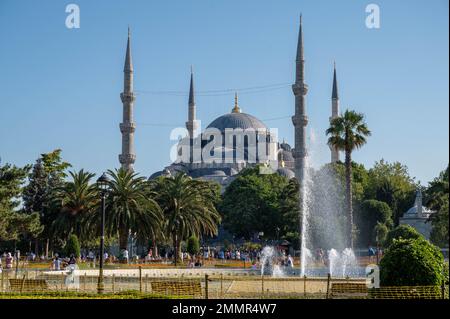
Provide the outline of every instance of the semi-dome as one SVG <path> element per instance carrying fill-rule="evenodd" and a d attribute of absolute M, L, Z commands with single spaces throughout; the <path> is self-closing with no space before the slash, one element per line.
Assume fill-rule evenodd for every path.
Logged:
<path fill-rule="evenodd" d="M 225 129 L 234 129 L 238 128 L 243 129 L 262 129 L 267 130 L 266 125 L 261 121 L 255 117 L 249 114 L 243 113 L 230 113 L 221 116 L 217 118 L 212 122 L 208 125 L 207 129 L 210 128 L 215 128 L 221 131 L 221 132 L 225 132 Z"/>

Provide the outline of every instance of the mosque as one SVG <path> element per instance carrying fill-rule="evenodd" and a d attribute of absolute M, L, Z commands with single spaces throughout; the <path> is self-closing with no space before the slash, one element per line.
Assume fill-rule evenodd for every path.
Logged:
<path fill-rule="evenodd" d="M 173 163 L 161 170 L 152 174 L 150 180 L 160 176 L 172 176 L 178 172 L 184 172 L 194 178 L 215 181 L 222 185 L 222 190 L 234 180 L 244 168 L 251 167 L 258 164 L 265 164 L 265 167 L 271 167 L 272 171 L 290 179 L 295 177 L 300 181 L 303 177 L 307 153 L 306 146 L 306 127 L 308 123 L 305 99 L 308 87 L 305 83 L 305 66 L 303 42 L 302 20 L 300 16 L 300 22 L 297 47 L 295 81 L 292 88 L 295 99 L 295 110 L 292 120 L 295 130 L 295 143 L 294 147 L 285 142 L 278 142 L 277 138 L 261 120 L 250 114 L 242 112 L 236 94 L 234 106 L 230 113 L 219 116 L 208 125 L 205 131 L 198 134 L 198 122 L 196 118 L 196 109 L 194 83 L 194 77 L 191 71 L 188 107 L 188 115 L 186 123 L 187 136 L 178 142 L 178 158 Z M 133 110 L 135 98 L 133 91 L 133 66 L 131 52 L 130 32 L 128 35 L 124 71 L 124 91 L 120 94 L 123 105 L 123 121 L 120 125 L 120 130 L 122 134 L 122 153 L 118 156 L 123 169 L 132 170 L 136 157 L 134 149 L 134 135 L 136 126 L 133 117 Z M 339 101 L 336 76 L 336 68 L 334 67 L 331 103 L 331 119 L 337 117 L 339 113 Z M 339 161 L 339 151 L 330 148 L 332 162 Z M 215 139 L 214 148 L 210 149 L 209 144 Z"/>

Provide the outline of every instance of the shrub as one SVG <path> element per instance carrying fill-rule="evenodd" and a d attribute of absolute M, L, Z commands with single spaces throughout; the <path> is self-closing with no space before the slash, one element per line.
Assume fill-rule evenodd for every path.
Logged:
<path fill-rule="evenodd" d="M 200 251 L 200 244 L 198 238 L 194 236 L 191 236 L 187 241 L 187 247 L 186 249 L 189 254 L 193 255 L 197 255 Z"/>
<path fill-rule="evenodd" d="M 406 239 L 422 239 L 424 238 L 416 229 L 409 225 L 399 225 L 388 233 L 387 236 L 385 243 L 385 247 L 389 247 L 393 242 L 394 239 L 401 239 L 399 238 Z"/>
<path fill-rule="evenodd" d="M 442 254 L 438 248 L 422 238 L 416 239 L 394 239 L 392 243 L 386 252 L 380 263 L 380 280 L 382 286 L 403 286 L 440 285 L 444 277 L 443 271 L 444 269 L 444 259 Z"/>
<path fill-rule="evenodd" d="M 73 254 L 75 258 L 79 258 L 80 256 L 80 246 L 79 241 L 76 235 L 72 234 L 73 235 L 70 235 L 68 240 L 67 241 L 64 249 L 66 256 L 69 256 Z"/>

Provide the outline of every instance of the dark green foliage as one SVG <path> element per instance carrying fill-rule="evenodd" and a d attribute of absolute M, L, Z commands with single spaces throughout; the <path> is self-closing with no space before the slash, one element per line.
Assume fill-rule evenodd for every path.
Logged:
<path fill-rule="evenodd" d="M 365 200 L 362 204 L 356 215 L 356 223 L 359 230 L 359 236 L 358 240 L 361 247 L 365 247 L 376 243 L 376 233 L 375 228 L 378 223 L 385 225 L 388 228 L 392 227 L 393 222 L 391 218 L 392 212 L 389 206 L 384 202 L 376 200 Z M 381 226 L 378 226 L 379 229 Z"/>
<path fill-rule="evenodd" d="M 281 239 L 287 232 L 298 232 L 299 219 L 298 214 L 298 184 L 294 181 L 290 181 L 284 177 L 277 174 L 260 174 L 259 167 L 247 169 L 227 187 L 222 197 L 223 199 L 219 208 L 224 220 L 224 226 L 238 238 L 242 238 L 250 239 L 256 234 L 260 232 L 264 232 L 264 237 L 274 239 L 278 235 Z"/>
<path fill-rule="evenodd" d="M 366 186 L 365 191 L 365 199 L 374 199 L 385 202 L 388 204 L 391 209 L 393 214 L 392 218 L 395 225 L 398 225 L 400 217 L 411 207 L 414 202 L 415 194 L 418 186 L 410 175 L 406 166 L 398 162 L 389 163 L 382 159 L 382 160 L 376 162 L 373 167 L 369 171 L 369 182 Z"/>
<path fill-rule="evenodd" d="M 197 255 L 200 251 L 200 244 L 199 239 L 195 236 L 191 236 L 187 241 L 187 245 L 186 249 L 189 254 L 193 255 Z"/>
<path fill-rule="evenodd" d="M 19 199 L 22 193 L 22 185 L 31 167 L 27 166 L 21 168 L 7 164 L 0 167 L 0 240 L 17 240 L 25 236 L 29 236 L 33 237 L 42 232 L 42 227 L 40 223 L 38 214 L 25 214 L 19 210 Z"/>
<path fill-rule="evenodd" d="M 392 244 L 394 239 L 419 239 L 424 237 L 414 228 L 409 225 L 400 225 L 391 230 L 387 235 L 386 241 L 385 242 L 383 246 L 388 247 Z"/>
<path fill-rule="evenodd" d="M 449 243 L 449 166 L 443 171 L 439 175 L 439 176 L 429 183 L 429 186 L 425 193 L 426 199 L 426 205 L 436 213 L 431 216 L 432 224 L 431 241 L 437 245 L 444 247 L 448 247 Z"/>
<path fill-rule="evenodd" d="M 443 270 L 444 266 L 444 259 L 442 254 L 438 248 L 424 239 L 421 238 L 417 239 L 402 239 L 394 240 L 390 247 L 386 250 L 385 254 L 380 263 L 380 282 L 382 286 L 417 286 L 440 285 L 444 278 Z"/>
<path fill-rule="evenodd" d="M 68 239 L 64 249 L 66 256 L 69 256 L 74 255 L 75 258 L 79 258 L 80 256 L 80 246 L 77 235 L 71 234 Z"/>

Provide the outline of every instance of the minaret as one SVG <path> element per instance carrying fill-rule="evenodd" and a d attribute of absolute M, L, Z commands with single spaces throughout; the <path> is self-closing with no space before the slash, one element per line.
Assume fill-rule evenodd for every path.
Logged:
<path fill-rule="evenodd" d="M 193 140 L 195 136 L 195 133 L 198 127 L 198 123 L 196 120 L 196 108 L 194 94 L 194 84 L 192 67 L 191 66 L 190 88 L 189 92 L 188 109 L 188 120 L 185 124 L 189 134 L 190 146 L 190 160 L 189 160 L 192 164 L 193 160 Z"/>
<path fill-rule="evenodd" d="M 123 169 L 130 171 L 133 171 L 133 166 L 136 157 L 134 149 L 134 140 L 135 124 L 133 120 L 133 106 L 135 98 L 133 91 L 133 69 L 131 53 L 130 30 L 128 27 L 128 36 L 124 70 L 124 91 L 120 95 L 123 106 L 123 121 L 120 125 L 120 130 L 122 134 L 122 153 L 118 156 Z"/>
<path fill-rule="evenodd" d="M 306 107 L 305 98 L 308 88 L 304 81 L 304 54 L 303 43 L 302 22 L 302 18 L 300 15 L 300 25 L 299 30 L 296 63 L 296 74 L 295 83 L 291 86 L 295 97 L 295 115 L 291 118 L 295 129 L 295 147 L 293 154 L 295 161 L 295 175 L 300 184 L 302 183 L 305 171 L 305 159 L 307 155 L 306 144 L 306 127 L 308 123 L 308 119 L 306 115 Z"/>
<path fill-rule="evenodd" d="M 339 116 L 339 101 L 338 90 L 336 72 L 336 64 L 334 63 L 333 83 L 332 90 L 332 110 L 331 114 L 330 121 L 335 118 Z M 335 163 L 339 161 L 340 160 L 339 155 L 339 150 L 335 148 L 330 146 L 331 156 L 331 163 Z"/>

